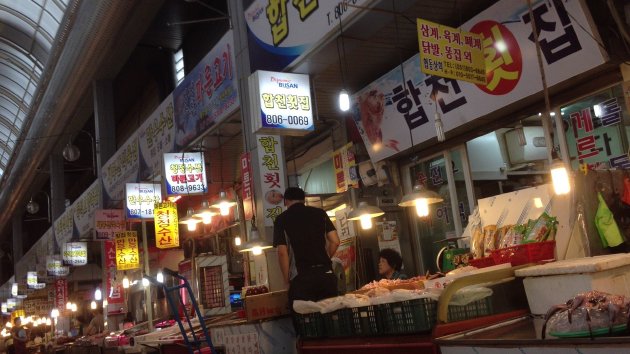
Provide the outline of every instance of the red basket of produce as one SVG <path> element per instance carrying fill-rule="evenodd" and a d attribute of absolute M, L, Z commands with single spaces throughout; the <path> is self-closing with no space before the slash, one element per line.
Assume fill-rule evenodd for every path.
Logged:
<path fill-rule="evenodd" d="M 545 260 L 555 259 L 554 249 L 555 251 L 555 240 L 550 241 L 528 243 L 510 247 L 490 251 L 495 264 L 511 263 L 514 266 L 523 265 L 523 264 L 539 262 Z"/>
<path fill-rule="evenodd" d="M 489 257 L 485 257 L 476 259 L 469 259 L 469 265 L 478 268 L 483 268 L 493 266 L 495 265 L 494 257 L 490 256 Z"/>

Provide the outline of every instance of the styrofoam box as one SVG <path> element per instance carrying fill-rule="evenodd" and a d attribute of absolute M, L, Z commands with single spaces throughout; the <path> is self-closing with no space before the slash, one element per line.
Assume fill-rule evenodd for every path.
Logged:
<path fill-rule="evenodd" d="M 595 290 L 630 297 L 630 254 L 617 254 L 566 260 L 520 269 L 515 272 L 518 277 L 526 277 L 523 281 L 530 309 L 533 314 L 545 314 L 551 306 L 562 304 L 580 293 Z"/>

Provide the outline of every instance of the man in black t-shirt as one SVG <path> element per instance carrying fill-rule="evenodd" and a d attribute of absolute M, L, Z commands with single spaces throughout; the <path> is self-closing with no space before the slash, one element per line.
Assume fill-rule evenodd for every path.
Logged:
<path fill-rule="evenodd" d="M 294 300 L 307 300 L 316 301 L 337 295 L 337 281 L 331 267 L 331 257 L 335 254 L 340 242 L 335 227 L 324 210 L 304 205 L 305 194 L 302 189 L 295 187 L 288 187 L 284 194 L 284 202 L 287 210 L 277 217 L 274 224 L 274 245 L 278 250 L 278 258 L 285 283 L 289 285 L 289 291 L 288 295 L 291 308 Z"/>

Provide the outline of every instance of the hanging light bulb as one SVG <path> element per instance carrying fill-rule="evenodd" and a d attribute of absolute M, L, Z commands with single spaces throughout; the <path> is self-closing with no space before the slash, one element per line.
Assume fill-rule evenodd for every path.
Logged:
<path fill-rule="evenodd" d="M 362 229 L 369 229 L 372 227 L 372 223 L 371 219 L 383 215 L 384 211 L 377 207 L 368 205 L 367 202 L 360 202 L 357 208 L 353 209 L 348 215 L 348 220 L 360 220 L 360 222 Z"/>
<path fill-rule="evenodd" d="M 194 212 L 193 208 L 188 208 L 187 211 L 187 215 L 178 222 L 181 224 L 186 224 L 187 226 L 188 231 L 195 231 L 197 223 L 201 222 L 198 218 L 194 217 Z"/>
<path fill-rule="evenodd" d="M 67 310 L 71 310 L 72 308 L 72 302 L 67 302 L 66 304 L 66 308 Z"/>
<path fill-rule="evenodd" d="M 225 216 L 229 215 L 230 211 L 230 208 L 235 205 L 236 205 L 236 203 L 228 198 L 227 199 L 227 194 L 225 191 L 221 191 L 219 197 L 219 199 L 211 206 L 220 210 L 220 215 Z"/>
<path fill-rule="evenodd" d="M 208 201 L 202 201 L 202 206 L 195 214 L 194 212 L 194 216 L 201 219 L 204 224 L 210 224 L 212 221 L 212 217 L 217 214 L 210 208 Z"/>
<path fill-rule="evenodd" d="M 348 92 L 344 89 L 342 89 L 339 94 L 339 107 L 341 111 L 345 112 L 349 110 L 350 108 L 350 98 Z"/>
<path fill-rule="evenodd" d="M 142 280 L 142 284 L 144 287 L 148 287 L 150 283 L 148 279 L 145 277 L 143 277 Z"/>
<path fill-rule="evenodd" d="M 164 281 L 164 276 L 161 270 L 159 271 L 158 272 L 156 276 L 156 280 L 161 283 L 165 282 Z"/>
<path fill-rule="evenodd" d="M 126 274 L 125 274 L 123 278 L 122 283 L 123 288 L 127 289 L 128 287 L 129 289 L 130 283 L 129 278 L 128 278 Z"/>
<path fill-rule="evenodd" d="M 234 242 L 235 246 L 240 246 L 241 244 L 241 240 L 240 236 L 236 236 L 234 239 Z"/>
<path fill-rule="evenodd" d="M 262 254 L 262 250 L 274 247 L 270 243 L 266 241 L 261 239 L 257 228 L 255 224 L 253 219 L 252 221 L 252 225 L 248 241 L 243 244 L 239 251 L 240 252 L 247 252 L 249 251 L 254 252 L 258 252 L 259 249 Z"/>
<path fill-rule="evenodd" d="M 100 288 L 101 287 L 97 287 L 94 293 L 94 300 L 98 301 L 102 300 L 102 292 Z"/>
<path fill-rule="evenodd" d="M 443 198 L 437 193 L 433 191 L 425 189 L 420 185 L 416 185 L 411 193 L 405 194 L 398 205 L 401 207 L 416 207 L 416 212 L 419 217 L 425 217 L 429 215 L 429 205 L 442 202 Z"/>
<path fill-rule="evenodd" d="M 251 251 L 253 255 L 261 255 L 262 253 L 262 248 L 258 246 L 254 247 L 253 247 Z"/>
<path fill-rule="evenodd" d="M 77 305 L 76 303 L 72 303 L 71 311 L 74 312 L 78 311 L 77 310 Z"/>
<path fill-rule="evenodd" d="M 429 215 L 429 206 L 428 199 L 424 198 L 420 198 L 415 200 L 416 214 L 417 212 L 418 217 L 425 217 Z"/>
<path fill-rule="evenodd" d="M 92 300 L 90 306 L 92 310 L 93 308 L 93 310 L 97 308 L 97 304 L 96 301 Z"/>
<path fill-rule="evenodd" d="M 557 195 L 561 195 L 569 193 L 571 188 L 568 173 L 564 163 L 561 161 L 557 161 L 552 164 L 550 169 L 554 190 Z"/>
<path fill-rule="evenodd" d="M 445 135 L 442 121 L 441 116 L 439 112 L 435 112 L 435 122 L 436 134 L 438 142 L 441 142 L 445 141 Z"/>
<path fill-rule="evenodd" d="M 360 224 L 363 230 L 371 229 L 373 225 L 372 222 L 371 217 L 369 214 L 365 214 L 360 217 Z"/>

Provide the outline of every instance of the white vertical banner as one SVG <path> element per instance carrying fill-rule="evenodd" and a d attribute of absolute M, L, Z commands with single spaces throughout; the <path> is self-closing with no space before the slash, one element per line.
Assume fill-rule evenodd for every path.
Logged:
<path fill-rule="evenodd" d="M 273 226 L 276 217 L 284 211 L 283 194 L 285 187 L 285 175 L 284 158 L 281 137 L 276 135 L 258 135 L 256 139 L 257 143 L 260 186 L 261 184 L 264 210 L 264 222 L 265 226 Z"/>

